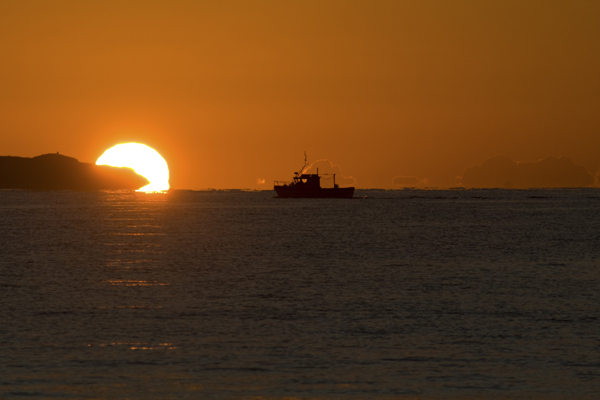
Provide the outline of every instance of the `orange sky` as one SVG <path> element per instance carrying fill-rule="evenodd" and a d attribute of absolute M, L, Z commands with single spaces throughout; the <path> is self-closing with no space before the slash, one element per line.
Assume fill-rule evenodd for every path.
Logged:
<path fill-rule="evenodd" d="M 332 1 L 209 1 L 57 1 L 1 0 L 0 13 L 0 155 L 32 156 L 55 151 L 92 163 L 109 147 L 120 142 L 137 141 L 153 146 L 169 162 L 172 188 L 271 188 L 274 179 L 289 179 L 302 163 L 305 149 L 311 161 L 326 158 L 340 166 L 344 175 L 353 176 L 357 187 L 391 187 L 394 176 L 415 176 L 432 186 L 449 187 L 466 168 L 500 154 L 518 161 L 537 160 L 551 155 L 565 156 L 595 172 L 600 163 L 600 1 L 554 1 L 548 0 Z"/>

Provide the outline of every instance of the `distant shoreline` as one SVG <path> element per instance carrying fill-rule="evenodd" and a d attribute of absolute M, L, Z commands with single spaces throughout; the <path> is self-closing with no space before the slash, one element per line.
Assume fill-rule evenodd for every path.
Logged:
<path fill-rule="evenodd" d="M 74 158 L 55 153 L 56 154 L 46 154 L 31 158 L 11 156 L 0 156 L 0 189 L 60 190 L 107 190 L 138 189 L 148 184 L 148 180 L 134 172 L 131 168 L 122 168 L 83 163 Z"/>

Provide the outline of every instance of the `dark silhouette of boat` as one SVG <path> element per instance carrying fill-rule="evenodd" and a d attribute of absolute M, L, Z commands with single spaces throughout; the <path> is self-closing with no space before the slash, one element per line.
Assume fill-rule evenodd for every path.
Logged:
<path fill-rule="evenodd" d="M 317 174 L 304 174 L 303 171 L 307 168 L 306 153 L 305 151 L 305 163 L 299 172 L 295 172 L 292 181 L 285 182 L 275 181 L 274 188 L 279 198 L 352 198 L 355 188 L 353 187 L 340 188 L 335 182 L 335 173 L 333 177 L 334 188 L 322 188 L 320 184 L 321 177 L 317 170 Z"/>

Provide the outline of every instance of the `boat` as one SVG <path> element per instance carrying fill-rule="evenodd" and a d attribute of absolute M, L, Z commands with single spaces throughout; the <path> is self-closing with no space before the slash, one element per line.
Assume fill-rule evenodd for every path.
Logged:
<path fill-rule="evenodd" d="M 333 174 L 333 188 L 322 188 L 320 184 L 321 177 L 318 172 L 318 168 L 316 174 L 305 174 L 303 173 L 308 165 L 305 151 L 305 163 L 299 172 L 295 172 L 292 181 L 285 182 L 275 181 L 274 186 L 278 198 L 352 198 L 354 193 L 355 187 L 350 187 L 340 188 L 335 182 L 335 174 Z"/>

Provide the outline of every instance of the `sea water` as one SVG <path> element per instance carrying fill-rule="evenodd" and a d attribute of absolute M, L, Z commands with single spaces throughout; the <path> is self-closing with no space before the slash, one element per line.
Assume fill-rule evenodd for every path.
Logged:
<path fill-rule="evenodd" d="M 276 199 L 273 192 L 215 191 L 172 191 L 164 195 L 131 192 L 0 191 L 0 398 L 184 399 L 189 398 L 540 398 L 595 398 L 600 391 L 600 189 L 556 190 L 357 191 L 354 199 Z"/>

